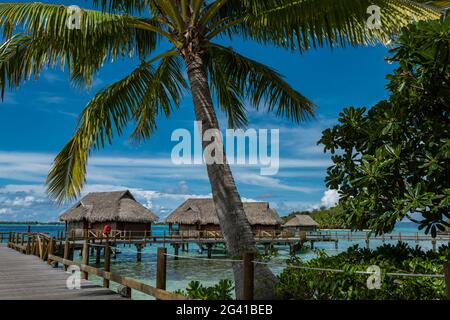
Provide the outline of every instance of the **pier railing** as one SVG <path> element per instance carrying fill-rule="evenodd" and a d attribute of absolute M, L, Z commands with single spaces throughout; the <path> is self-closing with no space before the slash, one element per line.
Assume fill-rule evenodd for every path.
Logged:
<path fill-rule="evenodd" d="M 337 231 L 330 230 L 308 231 L 293 232 L 286 230 L 273 230 L 269 231 L 261 230 L 254 233 L 255 239 L 278 239 L 301 238 L 303 235 L 306 239 L 343 240 L 356 241 L 370 239 L 368 240 L 395 241 L 432 241 L 433 239 L 437 241 L 443 241 L 450 240 L 450 231 L 437 234 L 435 238 L 418 232 L 398 232 L 386 234 L 383 233 L 376 236 L 368 231 L 360 232 L 356 232 L 341 230 Z M 147 239 L 223 239 L 222 231 L 196 230 L 174 231 L 170 232 L 164 231 L 160 234 L 154 234 L 150 231 L 138 231 L 112 230 L 108 235 L 111 239 L 124 240 Z M 84 238 L 82 228 L 77 231 L 73 230 L 68 232 L 68 237 L 81 239 Z M 95 238 L 101 238 L 105 237 L 102 230 L 89 229 L 89 236 Z M 55 238 L 64 240 L 65 236 L 63 231 Z"/>
<path fill-rule="evenodd" d="M 166 274 L 166 269 L 162 262 L 158 261 L 157 280 L 156 287 L 154 287 L 131 278 L 112 273 L 110 270 L 110 261 L 111 253 L 110 240 L 108 237 L 103 239 L 104 245 L 95 245 L 95 248 L 104 248 L 104 259 L 103 268 L 97 268 L 89 265 L 89 260 L 90 240 L 99 239 L 94 237 L 85 237 L 82 252 L 82 261 L 81 263 L 68 259 L 73 253 L 71 246 L 70 239 L 66 238 L 64 242 L 58 245 L 58 238 L 44 233 L 33 233 L 29 232 L 25 233 L 13 232 L 7 233 L 8 239 L 8 247 L 24 254 L 34 255 L 45 261 L 50 265 L 62 264 L 66 270 L 70 266 L 75 266 L 79 268 L 83 279 L 88 279 L 88 274 L 94 275 L 103 279 L 103 287 L 109 288 L 111 281 L 123 286 L 124 292 L 121 294 L 128 298 L 131 298 L 131 291 L 135 290 L 153 297 L 159 300 L 188 300 L 188 298 L 182 295 L 166 291 Z M 63 258 L 57 254 L 63 254 Z M 160 254 L 159 260 L 162 259 Z"/>

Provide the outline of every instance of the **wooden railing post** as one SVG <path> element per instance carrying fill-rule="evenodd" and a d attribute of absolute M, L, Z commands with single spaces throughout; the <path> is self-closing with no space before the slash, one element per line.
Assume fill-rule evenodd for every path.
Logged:
<path fill-rule="evenodd" d="M 44 238 L 44 254 L 43 260 L 46 261 L 48 260 L 49 250 L 51 245 L 53 245 L 53 243 L 52 238 L 48 238 Z M 47 240 L 46 242 L 45 239 Z"/>
<path fill-rule="evenodd" d="M 70 243 L 67 233 L 66 236 L 64 244 L 64 250 L 63 257 L 65 260 L 69 260 L 70 248 Z M 68 266 L 64 264 L 64 269 L 67 271 Z"/>
<path fill-rule="evenodd" d="M 244 283 L 243 288 L 243 296 L 244 300 L 253 300 L 254 298 L 254 265 L 255 253 L 253 252 L 245 252 L 243 256 L 243 269 L 244 275 L 243 279 Z"/>
<path fill-rule="evenodd" d="M 449 261 L 444 264 L 445 281 L 447 297 L 447 300 L 450 300 L 450 261 Z"/>
<path fill-rule="evenodd" d="M 47 261 L 48 265 L 50 265 L 52 264 L 52 260 L 49 258 L 51 254 L 52 255 L 53 255 L 54 249 L 54 240 L 52 236 L 48 241 L 50 242 L 48 242 L 48 246 Z"/>
<path fill-rule="evenodd" d="M 167 249 L 165 248 L 158 248 L 157 255 L 157 270 L 156 287 L 159 289 L 166 290 L 166 273 L 167 261 L 166 257 Z"/>
<path fill-rule="evenodd" d="M 110 253 L 109 238 L 107 237 L 105 242 L 104 253 L 104 271 L 106 272 L 110 272 Z M 103 287 L 108 288 L 109 288 L 110 284 L 110 281 L 107 279 L 103 279 Z"/>
<path fill-rule="evenodd" d="M 26 254 L 29 255 L 31 254 L 31 249 L 30 247 L 31 243 L 30 239 L 31 235 L 30 230 L 29 228 L 27 234 L 26 249 Z"/>
<path fill-rule="evenodd" d="M 86 234 L 83 245 L 82 256 L 82 264 L 85 265 L 89 265 L 89 241 L 87 235 L 88 234 Z M 88 272 L 83 272 L 82 274 L 84 279 L 88 280 Z"/>

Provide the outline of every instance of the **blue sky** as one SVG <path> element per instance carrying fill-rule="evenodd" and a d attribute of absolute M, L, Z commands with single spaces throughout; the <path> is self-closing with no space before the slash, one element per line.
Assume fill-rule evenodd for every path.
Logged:
<path fill-rule="evenodd" d="M 311 209 L 323 205 L 330 205 L 337 199 L 332 192 L 327 192 L 324 182 L 327 167 L 330 163 L 330 155 L 324 154 L 322 148 L 315 145 L 323 130 L 336 123 L 339 112 L 347 106 L 371 106 L 388 95 L 385 77 L 395 67 L 383 61 L 389 50 L 381 46 L 338 49 L 323 49 L 310 51 L 303 55 L 271 47 L 262 47 L 253 43 L 237 40 L 225 45 L 231 45 L 240 53 L 269 65 L 279 71 L 292 86 L 318 105 L 317 119 L 298 125 L 263 112 L 250 111 L 250 128 L 280 128 L 280 170 L 276 176 L 261 176 L 258 168 L 243 166 L 232 166 L 239 191 L 243 198 L 250 200 L 267 201 L 283 215 L 293 210 Z M 45 71 L 37 81 L 31 80 L 23 84 L 18 90 L 7 92 L 4 102 L 0 104 L 0 194 L 0 220 L 56 220 L 58 216 L 67 206 L 57 206 L 46 196 L 44 182 L 53 158 L 71 136 L 75 127 L 78 115 L 96 91 L 130 73 L 138 63 L 130 60 L 107 64 L 96 77 L 92 91 L 87 93 L 70 85 L 67 74 L 58 68 Z M 170 154 L 176 143 L 170 139 L 173 130 L 183 128 L 193 131 L 194 114 L 190 94 L 186 94 L 180 109 L 168 119 L 158 118 L 158 130 L 149 141 L 138 145 L 130 142 L 127 136 L 116 137 L 113 145 L 100 152 L 95 152 L 89 163 L 88 172 L 88 183 L 82 192 L 131 189 L 139 201 L 163 217 L 187 198 L 209 196 L 210 188 L 204 165 L 178 167 L 171 163 Z M 221 124 L 224 129 L 224 115 L 220 114 Z M 58 3 L 73 4 L 69 1 L 52 1 Z"/>

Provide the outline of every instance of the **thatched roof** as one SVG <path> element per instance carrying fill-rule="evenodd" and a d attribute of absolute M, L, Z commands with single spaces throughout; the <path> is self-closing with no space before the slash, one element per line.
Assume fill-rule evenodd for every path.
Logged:
<path fill-rule="evenodd" d="M 159 218 L 149 210 L 136 201 L 132 194 L 127 189 L 126 191 L 108 192 L 100 192 L 90 193 L 84 197 L 70 209 L 60 216 L 60 220 L 72 222 L 83 221 L 85 220 L 90 223 L 101 222 L 108 222 L 112 221 L 119 222 L 144 223 L 156 222 Z"/>
<path fill-rule="evenodd" d="M 171 213 L 166 219 L 166 223 L 181 224 L 190 225 L 198 223 L 202 225 L 209 224 L 219 224 L 219 220 L 215 208 L 213 200 L 210 198 L 206 199 L 189 199 Z M 282 220 L 274 209 L 269 208 L 269 204 L 266 202 L 243 202 L 245 212 L 248 220 L 251 225 L 282 225 Z"/>
<path fill-rule="evenodd" d="M 314 227 L 314 226 L 318 227 L 319 225 L 315 220 L 308 215 L 303 214 L 301 215 L 299 214 L 294 217 L 282 226 L 287 227 Z"/>

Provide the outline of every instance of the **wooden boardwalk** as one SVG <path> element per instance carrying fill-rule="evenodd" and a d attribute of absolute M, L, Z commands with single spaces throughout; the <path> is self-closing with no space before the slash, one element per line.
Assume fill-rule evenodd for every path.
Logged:
<path fill-rule="evenodd" d="M 85 280 L 81 280 L 81 289 L 69 290 L 66 286 L 66 281 L 69 274 L 59 268 L 53 268 L 35 256 L 31 255 L 25 255 L 0 244 L 0 300 L 127 300 L 115 292 L 102 287 Z"/>

